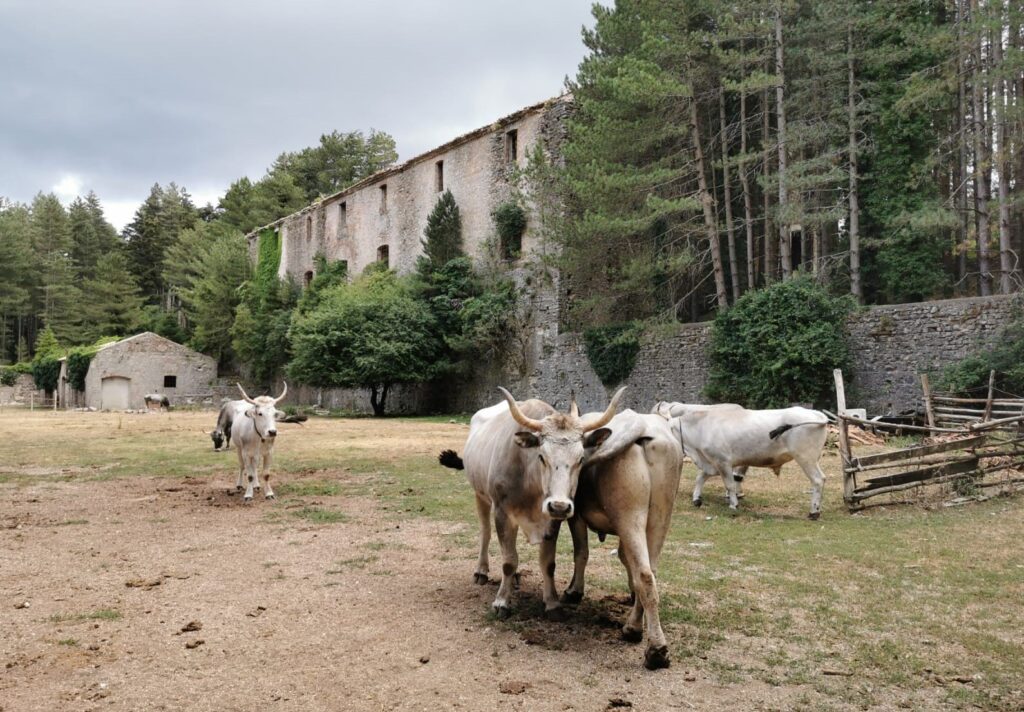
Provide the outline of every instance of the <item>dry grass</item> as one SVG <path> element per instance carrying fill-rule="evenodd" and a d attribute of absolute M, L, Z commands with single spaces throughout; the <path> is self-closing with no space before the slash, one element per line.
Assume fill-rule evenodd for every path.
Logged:
<path fill-rule="evenodd" d="M 808 522 L 809 482 L 792 464 L 776 479 L 767 470 L 751 472 L 739 515 L 728 511 L 720 482 L 708 482 L 702 510 L 689 505 L 694 471 L 688 465 L 659 573 L 664 618 L 676 660 L 729 686 L 756 684 L 798 690 L 803 708 L 940 707 L 1024 709 L 1024 519 L 1021 498 L 1001 498 L 953 509 L 887 505 L 850 516 L 842 505 L 837 459 L 833 450 L 822 463 L 829 478 L 821 522 Z M 446 544 L 468 563 L 475 557 L 475 516 L 470 493 L 462 477 L 436 465 L 436 452 L 445 447 L 461 448 L 468 426 L 441 419 L 338 420 L 313 418 L 304 426 L 284 425 L 275 463 L 275 485 L 281 498 L 275 524 L 301 517 L 314 526 L 346 521 L 333 504 L 356 494 L 376 503 L 383 519 L 419 516 L 465 525 L 453 529 Z M 63 414 L 6 411 L 0 415 L 0 482 L 13 489 L 47 482 L 149 475 L 211 479 L 232 486 L 237 462 L 234 453 L 215 453 L 206 434 L 215 414 L 176 413 L 153 415 Z M 625 594 L 625 580 L 611 538 L 602 545 L 593 539 L 588 594 L 580 615 L 600 617 L 610 610 L 603 598 Z M 531 629 L 536 595 L 523 591 L 524 616 L 502 625 Z M 362 555 L 329 563 L 331 572 L 368 567 L 377 557 Z M 562 537 L 559 574 L 563 581 L 570 568 L 567 537 Z M 525 567 L 536 567 L 536 550 L 524 545 L 520 556 Z M 52 524 L 76 524 L 87 530 L 88 520 L 59 519 Z"/>

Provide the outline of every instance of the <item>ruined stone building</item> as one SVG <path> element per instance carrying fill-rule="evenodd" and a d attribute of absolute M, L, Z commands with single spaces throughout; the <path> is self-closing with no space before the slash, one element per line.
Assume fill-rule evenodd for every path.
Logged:
<path fill-rule="evenodd" d="M 564 135 L 565 119 L 571 100 L 567 96 L 530 106 L 393 167 L 386 169 L 248 235 L 250 256 L 256 260 L 259 236 L 269 230 L 277 231 L 281 239 L 281 259 L 278 271 L 280 277 L 290 276 L 300 284 L 308 284 L 315 274 L 314 256 L 322 254 L 330 261 L 345 261 L 350 275 L 358 275 L 371 263 L 381 261 L 401 273 L 411 272 L 422 250 L 421 243 L 428 216 L 445 189 L 451 191 L 461 212 L 464 251 L 476 261 L 483 258 L 488 245 L 494 245 L 495 233 L 491 212 L 512 197 L 514 167 L 525 165 L 528 152 L 539 142 L 549 155 L 556 154 Z M 537 248 L 537 236 L 528 223 L 520 250 L 525 259 Z"/>

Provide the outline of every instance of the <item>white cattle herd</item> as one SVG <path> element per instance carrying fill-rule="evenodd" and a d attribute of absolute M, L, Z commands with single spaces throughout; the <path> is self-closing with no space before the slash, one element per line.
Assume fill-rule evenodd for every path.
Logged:
<path fill-rule="evenodd" d="M 824 476 L 818 464 L 827 437 L 827 417 L 821 412 L 798 407 L 774 410 L 750 410 L 734 404 L 704 405 L 658 402 L 649 415 L 617 408 L 625 388 L 615 393 L 605 411 L 581 415 L 574 400 L 565 414 L 539 399 L 518 402 L 502 387 L 503 401 L 474 413 L 462 456 L 451 450 L 442 451 L 438 460 L 446 467 L 463 470 L 474 491 L 480 526 L 479 558 L 474 573 L 475 583 L 488 584 L 491 523 L 493 519 L 502 557 L 501 580 L 491 607 L 500 618 L 511 613 L 513 592 L 518 580 L 517 538 L 520 527 L 531 544 L 538 544 L 545 616 L 556 621 L 565 619 L 565 607 L 582 601 L 588 552 L 588 530 L 594 530 L 602 541 L 610 534 L 618 537 L 617 555 L 626 569 L 633 605 L 621 632 L 626 640 L 637 642 L 648 636 L 643 665 L 652 670 L 670 665 L 667 642 L 660 623 L 656 568 L 669 527 L 684 457 L 689 457 L 699 468 L 692 503 L 701 507 L 703 483 L 710 474 L 723 477 L 731 509 L 738 508 L 739 484 L 749 467 L 772 468 L 778 476 L 782 464 L 795 460 L 813 484 L 809 518 L 819 519 Z M 212 438 L 216 450 L 234 438 L 240 466 L 236 490 L 245 491 L 244 502 L 251 502 L 262 472 L 266 498 L 273 499 L 269 471 L 276 434 L 277 405 L 287 394 L 287 383 L 281 395 L 250 398 L 239 384 L 243 399 L 223 404 Z M 554 581 L 556 541 L 563 522 L 568 522 L 574 549 L 574 571 L 568 587 L 559 598 Z"/>

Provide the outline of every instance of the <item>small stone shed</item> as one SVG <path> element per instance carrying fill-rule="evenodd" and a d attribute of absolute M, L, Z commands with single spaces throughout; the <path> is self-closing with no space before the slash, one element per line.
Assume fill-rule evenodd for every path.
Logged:
<path fill-rule="evenodd" d="M 85 403 L 87 407 L 103 410 L 136 410 L 145 408 L 144 395 L 158 392 L 167 396 L 172 405 L 199 403 L 211 398 L 217 374 L 216 360 L 151 332 L 145 332 L 102 347 L 92 359 L 85 381 Z"/>

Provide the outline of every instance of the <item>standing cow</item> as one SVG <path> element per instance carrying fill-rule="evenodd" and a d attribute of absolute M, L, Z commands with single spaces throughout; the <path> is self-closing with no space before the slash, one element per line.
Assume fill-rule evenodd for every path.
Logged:
<path fill-rule="evenodd" d="M 497 615 L 504 617 L 510 614 L 514 579 L 518 570 L 517 535 L 522 527 L 530 544 L 540 544 L 540 566 L 543 579 L 543 597 L 546 616 L 557 619 L 565 617 L 554 584 L 556 523 L 574 516 L 573 500 L 587 448 L 596 448 L 611 433 L 604 425 L 613 418 L 624 388 L 616 393 L 604 413 L 579 417 L 577 412 L 561 413 L 545 402 L 533 399 L 518 404 L 508 391 L 501 387 L 505 402 L 478 411 L 472 419 L 463 457 L 450 450 L 442 452 L 439 458 L 442 465 L 456 469 L 464 469 L 475 494 L 481 537 L 478 562 L 473 579 L 480 584 L 487 583 L 489 570 L 488 548 L 490 539 L 492 510 L 503 559 L 501 583 L 491 607 Z"/>
<path fill-rule="evenodd" d="M 576 515 L 570 522 L 574 548 L 575 567 L 572 580 L 563 598 L 564 602 L 577 602 L 582 598 L 584 572 L 588 557 L 588 528 L 596 531 L 601 539 L 611 533 L 619 538 L 618 555 L 627 572 L 633 605 L 622 631 L 625 640 L 641 642 L 646 628 L 647 643 L 643 664 L 649 669 L 668 667 L 670 663 L 666 639 L 660 623 L 658 590 L 656 578 L 657 563 L 669 528 L 683 460 L 683 452 L 667 421 L 659 416 L 626 410 L 614 417 L 607 425 L 612 434 L 588 454 L 575 497 Z"/>
<path fill-rule="evenodd" d="M 243 499 L 245 503 L 251 503 L 254 490 L 260 490 L 260 470 L 262 472 L 266 486 L 265 497 L 269 500 L 275 498 L 270 482 L 269 470 L 272 461 L 273 449 L 277 433 L 276 419 L 285 415 L 277 410 L 276 406 L 287 394 L 286 382 L 282 394 L 276 398 L 269 396 L 260 396 L 254 399 L 249 397 L 240 384 L 236 384 L 248 406 L 242 412 L 242 416 L 235 419 L 232 425 L 232 435 L 235 440 L 239 463 L 239 475 L 236 484 L 236 491 L 243 491 L 243 473 L 248 481 Z"/>
<path fill-rule="evenodd" d="M 226 450 L 230 448 L 233 424 L 239 417 L 244 417 L 243 413 L 248 404 L 246 400 L 232 400 L 224 403 L 221 407 L 215 429 L 209 433 L 213 442 L 215 451 L 219 451 L 222 447 Z"/>
<path fill-rule="evenodd" d="M 171 407 L 169 399 L 165 394 L 152 393 L 144 395 L 144 402 L 148 411 L 161 410 L 169 411 Z"/>
<path fill-rule="evenodd" d="M 742 407 L 714 408 L 673 403 L 668 410 L 672 418 L 670 422 L 687 454 L 693 452 L 699 469 L 698 486 L 694 493 L 694 505 L 701 506 L 700 486 L 710 470 L 724 477 L 731 510 L 738 507 L 737 487 L 734 475 L 738 468 L 755 467 L 768 467 L 776 470 L 789 461 L 796 461 L 812 484 L 811 504 L 809 518 L 815 520 L 819 518 L 825 476 L 818 464 L 827 436 L 827 417 L 821 412 L 799 407 L 770 410 L 748 410 Z"/>

